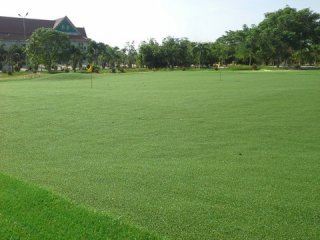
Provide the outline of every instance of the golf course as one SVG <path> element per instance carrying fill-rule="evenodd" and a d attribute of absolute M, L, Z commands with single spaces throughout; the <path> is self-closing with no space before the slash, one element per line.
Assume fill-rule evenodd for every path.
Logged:
<path fill-rule="evenodd" d="M 158 71 L 122 73 L 77 73 L 0 75 L 0 239 L 193 239 L 320 239 L 320 70 L 260 71 L 197 70 L 177 71 Z"/>

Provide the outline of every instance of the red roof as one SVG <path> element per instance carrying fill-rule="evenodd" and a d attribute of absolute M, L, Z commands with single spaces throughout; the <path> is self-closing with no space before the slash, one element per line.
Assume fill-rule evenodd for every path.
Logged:
<path fill-rule="evenodd" d="M 0 16 L 0 40 L 24 40 L 24 35 L 23 18 L 7 17 Z M 37 29 L 42 27 L 47 28 L 52 28 L 56 25 L 57 21 L 61 21 L 61 19 L 55 20 L 48 20 L 34 19 L 26 18 L 24 19 L 25 23 L 25 31 L 26 37 L 30 37 L 33 32 Z M 77 28 L 77 29 L 80 34 L 81 35 L 70 35 L 70 39 L 72 40 L 81 41 L 87 41 L 87 37 L 86 32 L 84 28 Z"/>

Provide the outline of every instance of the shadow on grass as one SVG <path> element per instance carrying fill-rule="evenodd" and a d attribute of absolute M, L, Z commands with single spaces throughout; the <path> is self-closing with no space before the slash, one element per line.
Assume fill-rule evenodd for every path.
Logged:
<path fill-rule="evenodd" d="M 53 194 L 49 192 L 22 182 L 10 177 L 0 174 L 0 239 L 94 239 L 160 239 L 135 227 L 125 224 L 106 215 L 96 213 L 75 205 L 67 200 Z"/>

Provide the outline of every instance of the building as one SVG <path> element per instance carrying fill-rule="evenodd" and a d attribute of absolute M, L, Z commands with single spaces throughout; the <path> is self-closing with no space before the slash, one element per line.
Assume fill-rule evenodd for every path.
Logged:
<path fill-rule="evenodd" d="M 67 16 L 56 20 L 45 20 L 24 18 L 6 17 L 0 16 L 0 44 L 3 44 L 7 47 L 16 44 L 25 44 L 26 39 L 27 39 L 31 36 L 33 32 L 39 28 L 52 28 L 56 30 L 64 33 L 68 35 L 72 44 L 79 46 L 86 47 L 89 40 L 86 34 L 85 28 L 74 27 L 74 25 Z"/>

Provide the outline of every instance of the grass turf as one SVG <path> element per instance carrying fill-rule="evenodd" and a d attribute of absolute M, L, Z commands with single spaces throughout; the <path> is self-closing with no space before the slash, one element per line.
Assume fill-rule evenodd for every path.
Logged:
<path fill-rule="evenodd" d="M 120 220 L 110 218 L 110 217 L 93 212 L 77 206 L 60 197 L 54 195 L 48 192 L 21 182 L 9 177 L 0 174 L 0 234 L 0 239 L 69 239 L 133 239 L 157 239 L 149 234 L 140 230 L 122 223 Z"/>
<path fill-rule="evenodd" d="M 0 82 L 0 121 L 1 139 L 0 168 L 2 172 L 50 190 L 70 199 L 75 203 L 91 208 L 158 234 L 173 239 L 254 239 L 265 238 L 280 239 L 318 239 L 320 232 L 320 193 L 319 135 L 320 71 L 302 71 L 298 72 L 223 72 L 221 80 L 219 72 L 164 72 L 116 75 L 94 75 L 93 89 L 90 89 L 90 77 L 85 74 L 67 74 L 49 75 L 30 80 Z"/>

